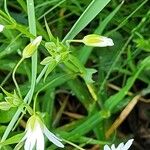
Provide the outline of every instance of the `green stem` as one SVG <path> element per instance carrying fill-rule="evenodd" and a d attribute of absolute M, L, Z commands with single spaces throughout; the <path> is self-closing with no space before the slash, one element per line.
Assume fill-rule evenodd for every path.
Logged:
<path fill-rule="evenodd" d="M 95 94 L 94 88 L 92 84 L 86 83 L 88 89 L 92 97 L 96 102 L 98 98 L 97 97 L 96 92 Z"/>
<path fill-rule="evenodd" d="M 62 140 L 67 143 L 68 144 L 69 144 L 76 148 L 80 150 L 86 150 L 73 143 L 65 139 Z"/>
<path fill-rule="evenodd" d="M 66 45 L 69 46 L 71 42 L 82 43 L 84 41 L 82 40 L 75 39 L 73 40 L 66 40 Z"/>
<path fill-rule="evenodd" d="M 31 83 L 31 87 L 28 93 L 24 99 L 24 102 L 26 102 L 30 103 L 31 100 L 33 95 L 36 82 L 37 66 L 37 53 L 36 51 L 32 57 L 32 74 Z M 32 0 L 27 0 L 27 8 L 28 12 L 29 26 L 30 33 L 34 35 L 35 37 L 36 35 L 36 27 L 35 18 L 34 5 L 34 1 Z M 12 119 L 6 129 L 1 139 L 1 142 L 5 141 L 5 140 L 8 136 L 11 130 L 13 129 L 14 125 L 18 119 L 21 113 L 22 109 L 19 108 L 15 114 L 14 115 Z M 1 150 L 1 145 L 0 148 Z"/>
<path fill-rule="evenodd" d="M 17 89 L 18 95 L 19 93 L 20 98 L 22 98 L 22 97 L 19 86 L 18 85 L 16 80 L 15 75 L 17 69 L 24 59 L 25 58 L 21 58 L 20 60 L 15 67 L 12 74 L 12 78 Z"/>
<path fill-rule="evenodd" d="M 29 25 L 29 29 L 30 33 L 34 35 L 35 37 L 36 35 L 36 25 L 35 16 L 34 1 L 32 0 L 27 0 L 27 9 L 28 15 Z M 37 50 L 32 57 L 32 72 L 31 83 L 31 87 L 30 91 L 31 89 L 29 96 L 28 102 L 30 102 L 32 99 L 35 87 L 36 82 L 37 66 Z M 31 40 L 32 42 L 32 39 Z"/>
<path fill-rule="evenodd" d="M 35 114 L 36 111 L 36 107 L 37 97 L 40 91 L 38 91 L 35 96 L 34 99 L 33 110 Z"/>
<path fill-rule="evenodd" d="M 46 65 L 40 73 L 36 80 L 36 84 L 39 83 L 39 82 L 45 73 L 48 67 L 48 65 Z"/>

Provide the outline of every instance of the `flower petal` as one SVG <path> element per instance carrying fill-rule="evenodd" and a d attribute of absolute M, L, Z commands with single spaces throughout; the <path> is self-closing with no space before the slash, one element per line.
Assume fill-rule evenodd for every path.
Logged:
<path fill-rule="evenodd" d="M 124 145 L 123 150 L 128 150 L 132 144 L 134 140 L 135 139 L 129 139 L 131 140 L 127 140 L 129 141 Z"/>
<path fill-rule="evenodd" d="M 36 137 L 34 132 L 31 132 L 31 135 L 30 133 L 26 139 L 24 149 L 27 150 L 32 150 L 35 145 L 36 141 Z"/>
<path fill-rule="evenodd" d="M 61 139 L 56 136 L 51 132 L 49 131 L 45 125 L 44 126 L 44 135 L 46 132 L 56 139 L 60 141 L 63 141 Z"/>
<path fill-rule="evenodd" d="M 107 145 L 105 145 L 104 148 L 104 150 L 111 150 L 109 146 Z"/>
<path fill-rule="evenodd" d="M 124 142 L 120 143 L 116 149 L 117 150 L 124 150 L 123 147 L 124 147 L 124 143 L 122 143 Z"/>
<path fill-rule="evenodd" d="M 2 32 L 4 28 L 4 26 L 0 24 L 0 32 Z"/>
<path fill-rule="evenodd" d="M 41 129 L 38 129 L 36 132 L 37 139 L 36 137 L 37 140 L 36 143 L 36 150 L 44 150 L 44 137 L 43 133 Z"/>
<path fill-rule="evenodd" d="M 64 145 L 59 141 L 63 141 L 57 137 L 46 128 L 46 126 L 44 126 L 44 133 L 50 141 L 54 144 L 59 147 L 64 148 Z"/>
<path fill-rule="evenodd" d="M 114 143 L 113 145 L 112 143 L 111 150 L 116 150 Z"/>

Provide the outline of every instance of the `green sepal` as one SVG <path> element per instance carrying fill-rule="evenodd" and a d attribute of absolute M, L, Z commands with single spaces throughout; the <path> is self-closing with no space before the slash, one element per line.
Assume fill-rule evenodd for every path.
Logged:
<path fill-rule="evenodd" d="M 10 109 L 11 107 L 11 105 L 7 102 L 0 102 L 0 110 L 2 110 L 6 111 Z"/>
<path fill-rule="evenodd" d="M 14 93 L 13 94 L 8 92 L 4 89 L 1 87 L 0 87 L 6 96 L 5 99 L 8 104 L 9 102 L 10 107 L 15 107 L 19 106 L 22 102 L 18 95 L 17 94 L 15 90 L 14 89 Z"/>
<path fill-rule="evenodd" d="M 11 97 L 12 95 L 12 94 L 8 92 L 3 88 L 0 86 L 1 89 L 7 97 Z"/>
<path fill-rule="evenodd" d="M 56 40 L 52 34 L 52 33 L 48 25 L 46 18 L 44 17 L 45 24 L 46 28 L 50 41 L 56 41 Z"/>
<path fill-rule="evenodd" d="M 46 65 L 50 63 L 52 60 L 53 62 L 53 58 L 49 56 L 45 58 L 39 63 L 42 65 Z"/>

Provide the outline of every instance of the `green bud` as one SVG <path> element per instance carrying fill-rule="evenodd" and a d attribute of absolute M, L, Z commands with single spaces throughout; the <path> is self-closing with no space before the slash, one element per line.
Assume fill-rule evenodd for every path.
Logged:
<path fill-rule="evenodd" d="M 37 48 L 41 42 L 42 40 L 42 36 L 39 36 L 36 38 L 24 48 L 23 53 L 22 55 L 24 59 L 27 58 L 31 57 L 35 52 Z"/>
<path fill-rule="evenodd" d="M 2 110 L 6 111 L 10 109 L 11 107 L 9 103 L 7 102 L 0 102 L 0 110 Z"/>
<path fill-rule="evenodd" d="M 102 36 L 95 34 L 90 34 L 92 35 L 88 35 L 84 37 L 82 41 L 85 45 L 89 46 L 100 47 L 113 46 L 114 44 L 112 39 Z"/>

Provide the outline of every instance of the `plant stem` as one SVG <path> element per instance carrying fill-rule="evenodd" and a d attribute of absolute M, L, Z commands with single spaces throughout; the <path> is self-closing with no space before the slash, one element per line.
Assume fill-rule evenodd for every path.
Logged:
<path fill-rule="evenodd" d="M 23 57 L 22 57 L 15 67 L 12 74 L 12 78 L 17 89 L 18 95 L 19 93 L 20 98 L 22 98 L 22 97 L 19 86 L 18 85 L 16 80 L 15 75 L 17 69 L 24 59 Z"/>
<path fill-rule="evenodd" d="M 36 24 L 35 17 L 34 4 L 34 0 L 27 0 L 27 10 L 28 14 L 29 28 L 30 33 L 34 35 L 35 37 L 36 35 Z M 37 66 L 37 50 L 32 57 L 32 72 L 31 83 L 31 87 L 30 91 L 31 89 L 29 96 L 28 102 L 30 102 L 32 99 L 35 87 L 36 82 Z M 32 42 L 32 39 L 31 40 Z"/>
<path fill-rule="evenodd" d="M 69 46 L 71 42 L 82 43 L 84 41 L 82 40 L 75 39 L 73 40 L 66 40 L 66 45 Z"/>
<path fill-rule="evenodd" d="M 31 83 L 31 87 L 29 91 L 24 99 L 24 102 L 26 102 L 30 103 L 31 100 L 33 95 L 36 82 L 37 66 L 37 53 L 36 51 L 32 57 L 32 74 Z M 34 1 L 32 0 L 27 0 L 27 8 L 28 12 L 29 26 L 30 33 L 34 35 L 35 37 L 36 35 L 36 27 L 35 18 L 34 5 Z M 12 119 L 6 129 L 1 139 L 1 142 L 5 141 L 5 140 L 8 136 L 11 130 L 13 129 L 14 125 L 18 119 L 21 113 L 21 109 L 19 107 L 17 111 L 14 115 Z M 1 150 L 1 145 L 0 148 Z"/>

